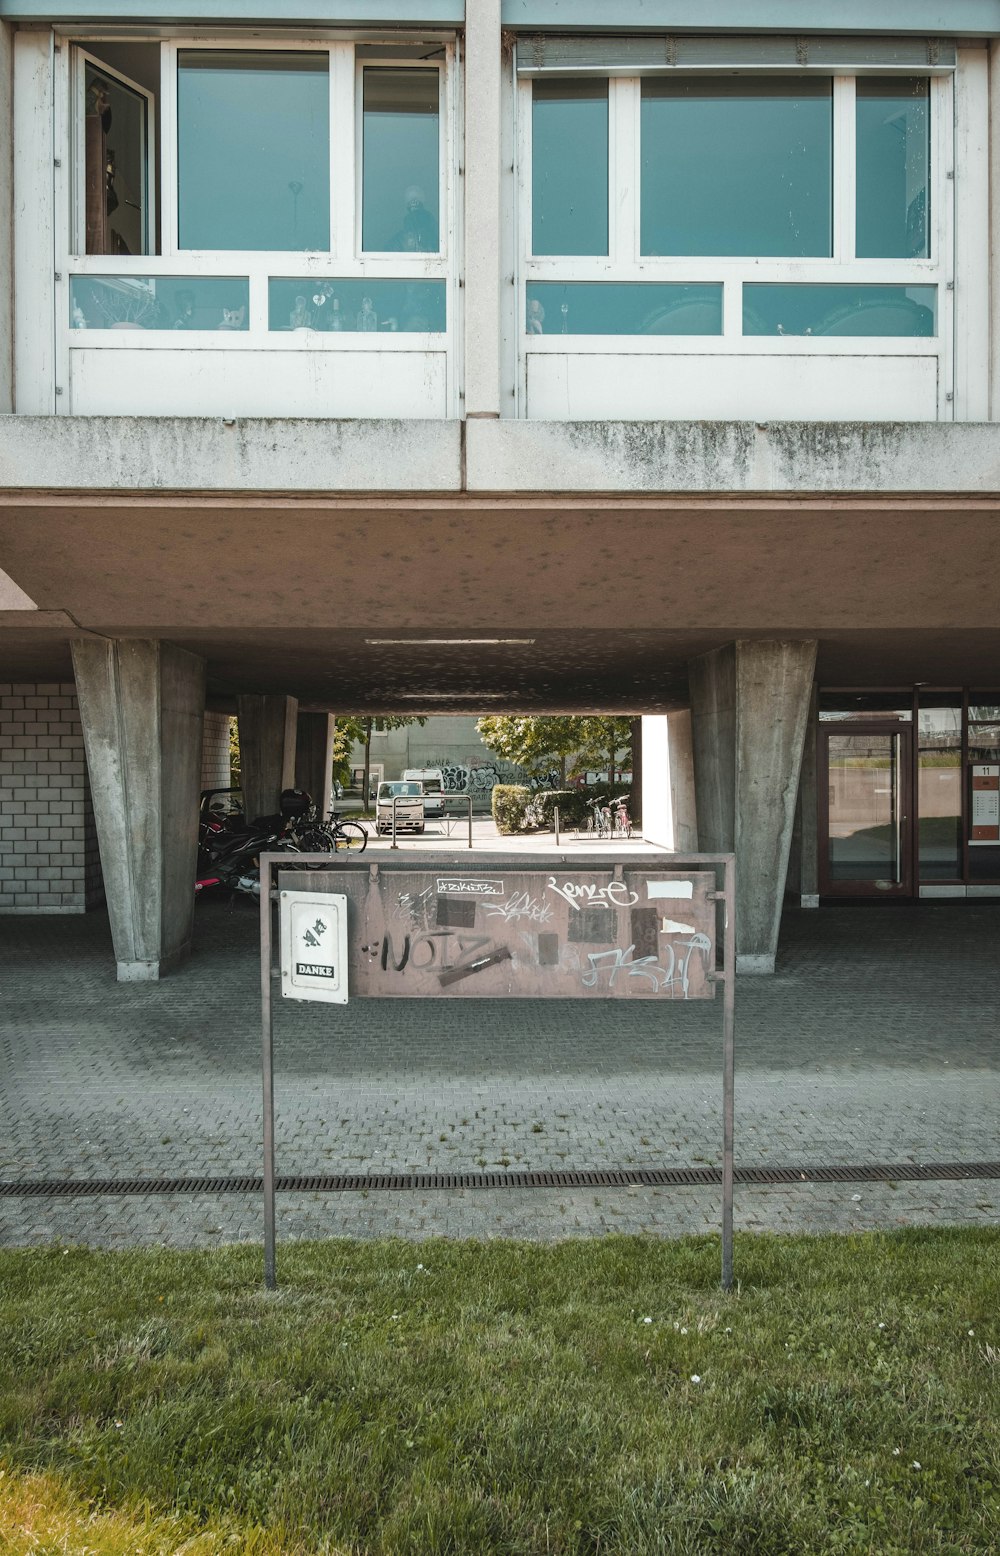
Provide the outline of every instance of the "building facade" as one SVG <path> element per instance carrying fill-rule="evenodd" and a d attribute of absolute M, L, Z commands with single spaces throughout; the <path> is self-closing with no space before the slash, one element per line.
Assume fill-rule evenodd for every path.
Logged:
<path fill-rule="evenodd" d="M 682 1 L 529 0 L 62 0 L 0 0 L 4 135 L 0 387 L 0 911 L 78 911 L 99 900 L 96 835 L 120 978 L 158 977 L 191 943 L 195 797 L 225 717 L 238 713 L 245 785 L 263 811 L 293 777 L 321 793 L 335 713 L 605 712 L 643 714 L 643 814 L 647 835 L 669 846 L 736 850 L 740 869 L 739 954 L 745 972 L 773 968 L 782 901 L 1000 894 L 1000 635 L 996 607 L 1000 386 L 996 213 L 1000 208 L 1000 0 L 752 0 L 700 9 Z"/>

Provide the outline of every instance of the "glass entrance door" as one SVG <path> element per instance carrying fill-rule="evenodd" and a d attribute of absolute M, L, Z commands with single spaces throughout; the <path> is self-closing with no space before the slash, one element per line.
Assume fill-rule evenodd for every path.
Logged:
<path fill-rule="evenodd" d="M 913 895 L 911 815 L 911 727 L 901 723 L 821 725 L 820 732 L 820 890 L 822 895 L 901 897 Z"/>

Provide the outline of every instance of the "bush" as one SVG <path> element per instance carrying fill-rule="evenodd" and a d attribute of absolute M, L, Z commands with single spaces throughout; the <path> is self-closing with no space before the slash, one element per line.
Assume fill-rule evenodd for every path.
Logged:
<path fill-rule="evenodd" d="M 533 823 L 529 816 L 529 807 L 533 797 L 531 789 L 522 785 L 495 785 L 492 790 L 491 809 L 499 833 L 507 835 L 526 832 L 532 828 Z"/>
<path fill-rule="evenodd" d="M 558 804 L 560 815 L 560 829 L 585 829 L 592 812 L 587 802 L 598 797 L 606 799 L 622 795 L 631 796 L 631 784 L 614 783 L 585 786 L 568 790 L 543 791 L 534 795 L 531 810 L 537 825 L 546 830 L 554 830 L 553 807 Z"/>

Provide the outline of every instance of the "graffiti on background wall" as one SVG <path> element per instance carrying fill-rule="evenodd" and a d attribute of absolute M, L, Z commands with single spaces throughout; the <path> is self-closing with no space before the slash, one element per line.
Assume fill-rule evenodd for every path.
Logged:
<path fill-rule="evenodd" d="M 558 770 L 552 770 L 544 774 L 529 775 L 516 764 L 500 758 L 487 762 L 466 764 L 428 759 L 424 765 L 430 767 L 441 767 L 444 793 L 489 795 L 496 785 L 522 784 L 536 790 L 555 787 L 559 780 Z"/>

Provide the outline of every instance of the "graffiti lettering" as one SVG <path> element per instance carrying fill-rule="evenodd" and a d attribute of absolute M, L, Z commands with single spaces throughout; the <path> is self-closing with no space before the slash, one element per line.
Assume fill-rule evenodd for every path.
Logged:
<path fill-rule="evenodd" d="M 595 884 L 564 882 L 561 886 L 553 875 L 548 878 L 547 886 L 565 899 L 575 911 L 580 911 L 580 900 L 587 906 L 602 907 L 630 907 L 638 901 L 638 893 L 632 891 L 621 881 L 613 880 L 605 886 L 600 887 Z"/>
<path fill-rule="evenodd" d="M 549 905 L 539 901 L 526 892 L 511 895 L 505 903 L 492 905 L 487 910 L 486 917 L 499 916 L 507 923 L 525 919 L 531 922 L 542 924 L 549 922 L 553 915 Z"/>
<path fill-rule="evenodd" d="M 696 933 L 676 947 L 669 943 L 660 951 L 668 964 L 664 967 L 651 955 L 635 960 L 630 960 L 635 945 L 588 954 L 589 969 L 581 976 L 584 987 L 596 987 L 600 974 L 608 974 L 608 989 L 614 987 L 620 971 L 628 978 L 637 977 L 645 979 L 659 992 L 669 990 L 673 998 L 679 989 L 682 999 L 689 999 L 690 981 L 690 962 L 696 950 L 704 955 L 712 950 L 711 941 L 704 934 Z"/>
<path fill-rule="evenodd" d="M 404 934 L 402 947 L 399 951 L 391 933 L 386 933 L 381 941 L 380 958 L 382 970 L 401 973 L 408 967 L 420 971 L 436 969 L 442 973 L 465 969 L 477 971 L 488 962 L 508 959 L 510 951 L 503 948 L 500 954 L 488 936 L 465 934 L 448 928 Z"/>

